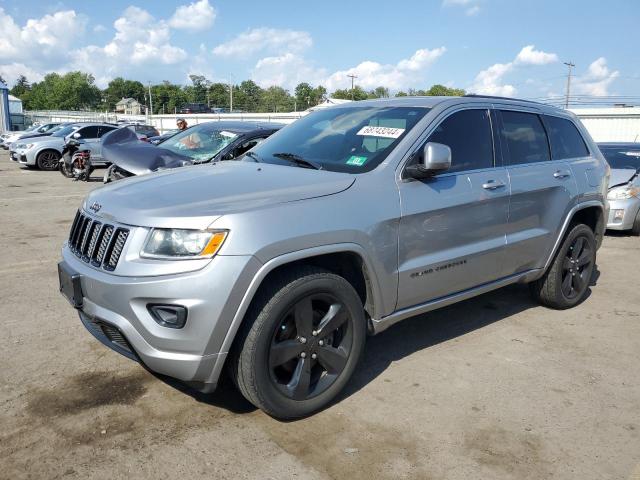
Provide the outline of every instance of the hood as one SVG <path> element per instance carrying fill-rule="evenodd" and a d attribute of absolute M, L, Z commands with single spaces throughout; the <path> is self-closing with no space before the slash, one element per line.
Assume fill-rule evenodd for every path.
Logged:
<path fill-rule="evenodd" d="M 638 172 L 634 169 L 611 169 L 609 184 L 609 188 L 611 188 L 628 183 Z"/>
<path fill-rule="evenodd" d="M 174 168 L 194 164 L 189 158 L 172 152 L 149 143 L 140 141 L 135 133 L 130 128 L 121 128 L 106 135 L 102 142 L 102 155 L 105 160 L 135 175 L 142 175 L 156 170 L 160 168 Z"/>
<path fill-rule="evenodd" d="M 34 143 L 39 144 L 45 142 L 52 142 L 56 144 L 63 145 L 65 140 L 61 137 L 55 137 L 51 135 L 47 136 L 41 136 L 30 138 L 21 138 L 15 141 L 18 143 Z"/>
<path fill-rule="evenodd" d="M 204 229 L 222 215 L 272 206 L 278 204 L 336 194 L 349 188 L 356 181 L 352 174 L 313 170 L 289 166 L 237 161 L 228 161 L 210 164 L 190 166 L 165 172 L 122 180 L 109 184 L 90 193 L 83 204 L 85 209 L 97 203 L 100 207 L 98 215 L 121 223 L 138 226 Z"/>
<path fill-rule="evenodd" d="M 36 133 L 34 134 L 30 134 L 21 136 L 20 139 L 20 140 L 27 139 L 32 140 L 30 139 L 35 139 L 45 137 L 49 137 L 53 134 L 49 133 Z"/>

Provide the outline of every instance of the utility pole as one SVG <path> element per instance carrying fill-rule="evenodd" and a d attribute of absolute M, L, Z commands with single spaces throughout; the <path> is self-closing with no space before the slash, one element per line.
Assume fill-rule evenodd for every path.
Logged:
<path fill-rule="evenodd" d="M 351 96 L 352 102 L 354 99 L 354 79 L 357 78 L 359 78 L 354 74 L 350 74 L 346 76 L 350 78 L 351 78 Z"/>
<path fill-rule="evenodd" d="M 568 109 L 569 104 L 570 92 L 571 78 L 572 68 L 576 66 L 570 61 L 568 62 L 563 62 L 568 68 L 567 84 L 566 89 L 565 109 Z"/>
<path fill-rule="evenodd" d="M 149 98 L 150 111 L 150 115 L 153 115 L 153 107 L 151 91 L 151 84 L 149 80 L 148 84 Z"/>

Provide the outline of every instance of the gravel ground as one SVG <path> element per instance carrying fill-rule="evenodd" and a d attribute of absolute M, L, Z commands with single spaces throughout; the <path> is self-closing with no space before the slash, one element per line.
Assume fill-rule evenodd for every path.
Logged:
<path fill-rule="evenodd" d="M 347 391 L 334 406 L 306 420 L 281 424 L 256 410 L 228 385 L 206 396 L 157 379 L 133 362 L 102 346 L 82 326 L 73 310 L 58 292 L 56 267 L 60 248 L 82 197 L 101 182 L 75 183 L 57 173 L 24 169 L 0 153 L 0 302 L 4 327 L 0 345 L 0 478 L 156 478 L 331 479 L 471 479 L 640 479 L 640 300 L 639 289 L 640 239 L 620 234 L 607 236 L 598 257 L 599 276 L 589 298 L 577 308 L 563 312 L 548 310 L 532 303 L 524 286 L 512 286 L 433 313 L 407 320 L 368 340 L 365 358 Z"/>

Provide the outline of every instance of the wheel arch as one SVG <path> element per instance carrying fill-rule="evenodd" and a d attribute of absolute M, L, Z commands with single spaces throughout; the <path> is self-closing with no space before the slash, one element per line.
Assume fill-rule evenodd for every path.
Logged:
<path fill-rule="evenodd" d="M 46 146 L 48 147 L 44 147 L 37 151 L 34 155 L 35 164 L 37 165 L 38 159 L 39 156 L 43 153 L 49 151 L 55 152 L 59 157 L 62 155 L 61 151 L 55 148 L 56 147 Z"/>
<path fill-rule="evenodd" d="M 342 276 L 353 285 L 363 301 L 364 308 L 370 318 L 374 315 L 381 302 L 380 288 L 376 280 L 372 266 L 363 247 L 354 243 L 339 244 L 316 247 L 288 253 L 274 258 L 264 264 L 256 273 L 242 299 L 227 332 L 220 351 L 221 361 L 217 361 L 210 378 L 215 381 L 219 376 L 223 369 L 226 357 L 232 347 L 239 329 L 243 322 L 251 304 L 262 286 L 266 284 L 269 278 L 285 269 L 307 264 L 321 267 Z"/>
<path fill-rule="evenodd" d="M 603 240 L 605 221 L 606 221 L 604 205 L 598 199 L 580 203 L 572 208 L 566 216 L 561 229 L 551 252 L 547 259 L 542 272 L 546 272 L 550 266 L 557 251 L 571 226 L 577 223 L 583 223 L 589 226 L 593 231 L 596 238 L 597 246 L 599 248 Z"/>

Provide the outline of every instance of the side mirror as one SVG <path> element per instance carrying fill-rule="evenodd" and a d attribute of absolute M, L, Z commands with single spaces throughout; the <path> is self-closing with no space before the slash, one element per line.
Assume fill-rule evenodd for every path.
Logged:
<path fill-rule="evenodd" d="M 81 138 L 81 134 L 77 132 L 72 135 L 72 138 L 76 139 L 80 139 Z"/>
<path fill-rule="evenodd" d="M 418 153 L 418 161 L 406 167 L 406 172 L 409 177 L 418 179 L 431 177 L 443 171 L 448 170 L 451 166 L 451 159 L 452 155 L 450 147 L 443 144 L 432 142 L 427 142 L 422 151 Z"/>

